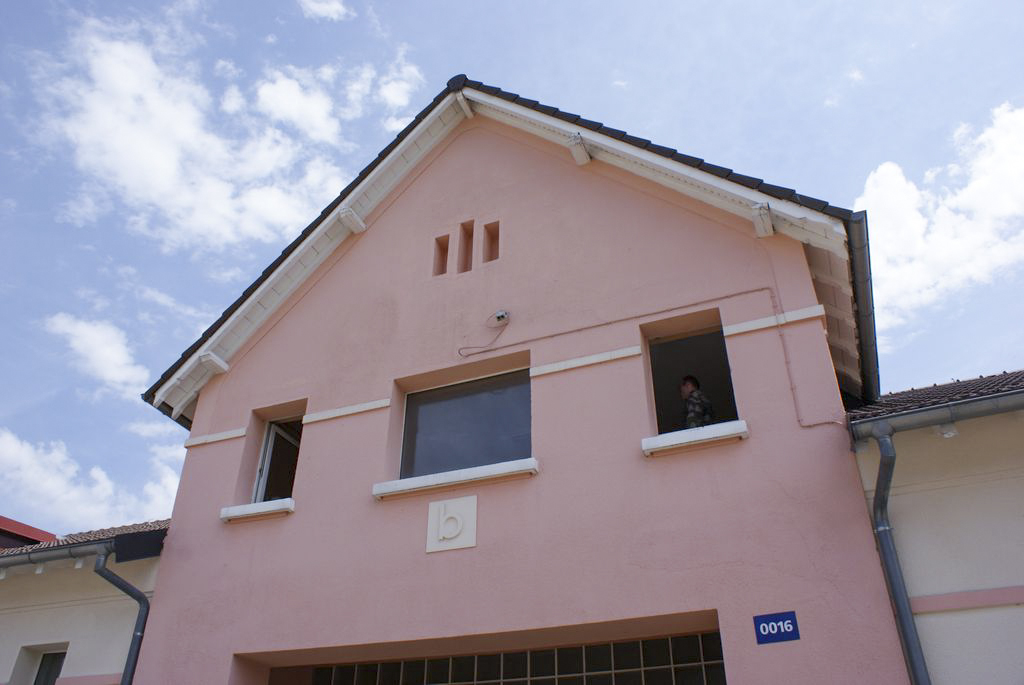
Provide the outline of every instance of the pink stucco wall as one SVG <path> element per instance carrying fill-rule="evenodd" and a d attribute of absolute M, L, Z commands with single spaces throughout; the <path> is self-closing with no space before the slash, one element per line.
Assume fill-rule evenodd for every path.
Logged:
<path fill-rule="evenodd" d="M 671 631 L 717 612 L 729 683 L 906 683 L 900 649 L 872 539 L 820 320 L 726 338 L 737 406 L 750 428 L 749 440 L 652 459 L 642 457 L 640 440 L 656 432 L 645 354 L 532 379 L 532 449 L 542 468 L 536 477 L 375 501 L 370 486 L 398 476 L 402 404 L 397 381 L 440 370 L 449 381 L 470 375 L 456 348 L 490 341 L 485 319 L 499 307 L 513 313 L 497 349 L 471 361 L 527 353 L 532 366 L 643 344 L 641 325 L 715 307 L 728 325 L 816 304 L 801 245 L 782 236 L 757 240 L 749 223 L 597 162 L 577 167 L 566 150 L 478 117 L 462 124 L 368 220 L 369 230 L 344 245 L 200 394 L 193 436 L 250 426 L 246 437 L 192 448 L 186 459 L 137 683 L 265 683 L 267 666 L 466 652 L 474 644 L 516 648 L 530 643 L 571 644 L 592 635 L 645 638 L 650 630 Z M 217 518 L 220 507 L 248 502 L 262 431 L 258 409 L 302 400 L 308 413 L 392 397 L 391 407 L 306 425 L 294 490 L 296 513 L 280 518 L 225 525 Z M 463 273 L 432 277 L 434 239 L 469 219 L 501 222 L 501 258 Z M 478 546 L 428 555 L 423 549 L 428 501 L 478 494 Z M 757 647 L 752 615 L 794 609 L 800 622 L 801 640 Z"/>

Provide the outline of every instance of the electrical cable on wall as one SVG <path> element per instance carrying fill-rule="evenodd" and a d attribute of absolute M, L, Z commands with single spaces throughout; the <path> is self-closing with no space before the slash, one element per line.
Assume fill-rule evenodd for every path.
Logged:
<path fill-rule="evenodd" d="M 510 313 L 506 310 L 500 309 L 486 319 L 485 326 L 492 328 L 498 328 L 497 332 L 490 342 L 485 345 L 479 346 L 466 346 L 458 348 L 457 352 L 462 357 L 467 357 L 487 351 L 494 345 L 507 327 L 510 319 Z"/>

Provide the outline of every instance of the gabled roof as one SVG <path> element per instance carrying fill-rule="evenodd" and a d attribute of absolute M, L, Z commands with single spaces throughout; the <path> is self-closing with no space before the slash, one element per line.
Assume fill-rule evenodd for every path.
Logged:
<path fill-rule="evenodd" d="M 999 396 L 1004 394 L 1024 391 L 1024 370 L 1020 370 L 949 383 L 923 388 L 913 389 L 887 394 L 881 397 L 875 402 L 848 412 L 849 420 L 854 421 L 884 417 L 966 401 Z"/>
<path fill-rule="evenodd" d="M 299 235 L 143 395 L 144 400 L 189 428 L 198 392 L 212 376 L 228 371 L 231 357 L 311 272 L 348 236 L 368 229 L 364 219 L 437 143 L 444 139 L 462 120 L 480 114 L 566 147 L 578 164 L 586 164 L 595 158 L 752 221 L 758 237 L 780 233 L 802 242 L 820 302 L 825 307 L 830 351 L 844 395 L 864 402 L 878 398 L 878 371 L 868 253 L 866 216 L 720 166 L 598 123 L 458 74 Z"/>
<path fill-rule="evenodd" d="M 56 535 L 3 516 L 0 516 L 0 534 L 6 534 L 12 538 L 26 541 L 43 542 L 56 539 Z"/>
<path fill-rule="evenodd" d="M 159 520 L 96 530 L 74 533 L 36 544 L 6 549 L 0 549 L 0 557 L 16 555 L 47 549 L 53 549 L 86 543 L 110 540 L 120 535 L 169 529 L 170 519 Z"/>

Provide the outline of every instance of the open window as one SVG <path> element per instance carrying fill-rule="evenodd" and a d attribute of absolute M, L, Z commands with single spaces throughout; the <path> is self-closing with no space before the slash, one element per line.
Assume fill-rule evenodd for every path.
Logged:
<path fill-rule="evenodd" d="M 401 479 L 529 458 L 531 454 L 530 382 L 528 369 L 413 393 L 407 394 L 401 466 Z"/>
<path fill-rule="evenodd" d="M 737 412 L 724 336 L 718 309 L 712 309 L 645 324 L 641 328 L 648 342 L 651 382 L 658 433 L 662 434 L 738 420 Z M 695 378 L 703 403 L 691 403 L 689 407 L 680 389 L 686 377 Z M 699 404 L 710 405 L 710 416 L 702 415 L 699 421 L 687 421 L 688 416 Z"/>
<path fill-rule="evenodd" d="M 297 465 L 302 431 L 302 419 L 295 420 L 268 422 L 263 446 L 253 501 L 262 502 L 287 498 L 291 497 Z"/>
<path fill-rule="evenodd" d="M 39 666 L 33 681 L 33 685 L 54 685 L 60 675 L 65 658 L 67 652 L 48 652 L 41 655 Z"/>
<path fill-rule="evenodd" d="M 651 371 L 659 434 L 695 427 L 693 412 L 698 404 L 710 405 L 710 412 L 705 411 L 697 423 L 704 425 L 736 420 L 737 414 L 724 338 L 720 328 L 716 330 L 650 340 Z M 681 389 L 684 379 L 689 377 L 696 379 L 694 398 L 700 393 L 702 400 L 686 402 Z"/>

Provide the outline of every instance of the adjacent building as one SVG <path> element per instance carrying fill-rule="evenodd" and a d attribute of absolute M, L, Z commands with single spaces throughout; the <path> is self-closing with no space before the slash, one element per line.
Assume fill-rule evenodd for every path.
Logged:
<path fill-rule="evenodd" d="M 0 549 L 0 681 L 6 685 L 115 685 L 120 682 L 128 664 L 132 662 L 142 636 L 133 636 L 146 625 L 140 608 L 153 594 L 161 545 L 170 523 L 164 520 L 68 535 L 25 546 Z"/>
<path fill-rule="evenodd" d="M 849 414 L 866 496 L 873 508 L 878 482 L 888 493 L 889 519 L 924 662 L 934 685 L 977 682 L 1010 684 L 1024 682 L 1024 653 L 1020 648 L 1024 624 L 1024 370 L 890 394 Z M 889 474 L 879 481 L 879 437 L 889 454 Z"/>
<path fill-rule="evenodd" d="M 6 517 L 0 516 L 0 549 L 5 549 L 35 544 L 41 542 L 55 541 L 56 535 Z"/>

